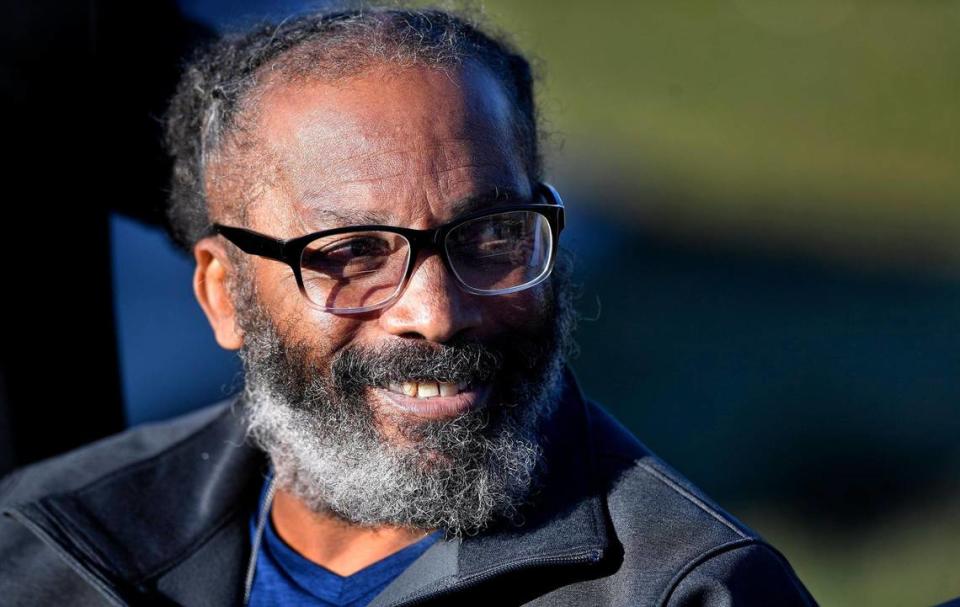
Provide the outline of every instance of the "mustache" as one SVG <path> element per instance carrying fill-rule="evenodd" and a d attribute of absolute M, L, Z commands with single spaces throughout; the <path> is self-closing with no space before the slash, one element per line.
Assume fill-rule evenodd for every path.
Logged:
<path fill-rule="evenodd" d="M 463 341 L 444 344 L 430 344 L 423 342 L 395 342 L 373 347 L 362 345 L 352 345 L 338 352 L 331 362 L 331 373 L 334 381 L 343 388 L 357 388 L 367 385 L 384 386 L 391 382 L 398 383 L 409 380 L 475 384 L 491 380 L 501 372 L 508 357 L 501 346 L 474 341 Z"/>

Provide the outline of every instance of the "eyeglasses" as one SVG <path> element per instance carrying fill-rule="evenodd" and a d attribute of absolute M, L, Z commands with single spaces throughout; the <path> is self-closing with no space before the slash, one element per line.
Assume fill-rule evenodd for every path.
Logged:
<path fill-rule="evenodd" d="M 564 226 L 564 206 L 559 194 L 551 185 L 541 182 L 535 187 L 535 198 L 546 202 L 499 206 L 464 215 L 436 228 L 422 230 L 386 225 L 362 225 L 333 228 L 290 239 L 278 239 L 244 228 L 213 224 L 210 232 L 222 235 L 245 252 L 288 264 L 295 275 L 299 289 L 310 304 L 324 311 L 342 314 L 363 313 L 389 306 L 399 297 L 411 275 L 420 250 L 436 250 L 462 290 L 475 295 L 500 295 L 528 289 L 546 280 L 554 265 L 560 233 Z"/>

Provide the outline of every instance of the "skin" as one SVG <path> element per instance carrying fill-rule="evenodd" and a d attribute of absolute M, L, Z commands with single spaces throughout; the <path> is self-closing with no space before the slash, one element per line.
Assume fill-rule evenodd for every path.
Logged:
<path fill-rule="evenodd" d="M 336 225 L 316 210 L 360 211 L 384 217 L 383 223 L 416 228 L 433 228 L 458 216 L 457 203 L 489 192 L 510 190 L 529 198 L 532 187 L 512 140 L 507 97 L 493 76 L 483 68 L 467 64 L 457 69 L 375 67 L 344 82 L 266 82 L 255 121 L 256 134 L 270 168 L 249 209 L 246 227 L 280 238 L 289 238 Z M 417 260 L 414 272 L 400 298 L 387 308 L 362 315 L 337 315 L 311 308 L 298 291 L 293 273 L 284 264 L 254 256 L 250 258 L 263 305 L 287 337 L 310 340 L 319 369 L 340 349 L 351 343 L 378 344 L 396 340 L 422 340 L 439 343 L 465 336 L 482 340 L 505 334 L 531 333 L 545 326 L 551 296 L 549 281 L 519 293 L 492 297 L 474 296 L 461 290 L 438 256 L 426 253 Z M 282 488 L 276 494 L 270 514 L 278 534 L 304 557 L 341 575 L 351 574 L 422 538 L 429 530 L 390 527 L 360 528 L 312 511 Z M 225 249 L 232 245 L 218 236 L 196 243 L 194 291 L 221 347 L 235 351 L 244 342 L 226 283 L 232 268 Z M 370 407 L 391 414 L 378 417 L 382 433 L 391 438 L 389 420 L 399 412 L 373 390 L 367 390 Z M 215 217 L 221 211 L 208 188 Z"/>

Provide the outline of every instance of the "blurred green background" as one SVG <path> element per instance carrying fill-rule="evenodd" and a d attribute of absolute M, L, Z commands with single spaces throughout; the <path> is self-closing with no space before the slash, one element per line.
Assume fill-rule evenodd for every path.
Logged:
<path fill-rule="evenodd" d="M 954 1 L 812 0 L 793 2 L 754 0 L 685 0 L 670 2 L 511 2 L 491 0 L 482 11 L 520 44 L 543 60 L 540 97 L 548 130 L 562 135 L 567 146 L 554 156 L 556 173 L 565 175 L 575 165 L 577 176 L 604 194 L 617 191 L 617 212 L 682 237 L 720 241 L 737 240 L 824 257 L 955 269 L 960 256 L 955 235 L 960 233 L 960 128 L 957 105 L 960 100 L 960 3 Z"/>
<path fill-rule="evenodd" d="M 540 60 L 540 101 L 548 136 L 548 173 L 566 195 L 574 227 L 567 243 L 578 254 L 583 314 L 576 367 L 588 393 L 608 406 L 645 442 L 784 551 L 815 596 L 824 605 L 925 605 L 960 595 L 960 365 L 960 68 L 960 3 L 945 1 L 826 1 L 700 0 L 661 2 L 486 1 L 480 11 Z"/>

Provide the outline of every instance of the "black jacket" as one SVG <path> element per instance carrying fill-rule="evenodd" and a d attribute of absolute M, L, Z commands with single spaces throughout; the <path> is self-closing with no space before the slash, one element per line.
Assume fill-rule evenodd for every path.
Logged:
<path fill-rule="evenodd" d="M 437 542 L 375 599 L 373 606 L 473 604 L 590 606 L 703 605 L 799 606 L 815 604 L 786 561 L 777 551 L 718 507 L 644 447 L 596 404 L 584 398 L 571 372 L 567 371 L 564 398 L 547 435 L 548 479 L 521 526 L 501 525 L 468 539 Z M 0 483 L 0 602 L 4 605 L 238 605 L 241 601 L 250 547 L 248 523 L 268 467 L 267 456 L 247 442 L 237 414 L 242 401 L 233 398 L 170 421 L 143 425 L 61 456 L 15 471 Z"/>

